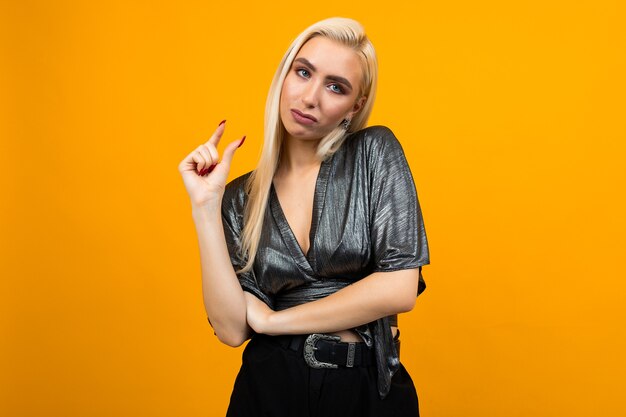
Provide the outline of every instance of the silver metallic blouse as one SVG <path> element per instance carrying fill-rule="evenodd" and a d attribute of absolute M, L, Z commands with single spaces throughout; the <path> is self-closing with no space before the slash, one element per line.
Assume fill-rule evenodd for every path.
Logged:
<path fill-rule="evenodd" d="M 282 211 L 275 189 L 271 186 L 268 207 L 265 213 L 260 244 L 252 270 L 238 275 L 242 288 L 258 297 L 274 310 L 280 310 L 325 297 L 374 272 L 385 272 L 419 267 L 418 296 L 426 287 L 420 268 L 429 263 L 429 250 L 421 211 L 413 178 L 401 145 L 390 129 L 383 126 L 372 126 L 348 135 L 339 149 L 322 163 L 316 180 L 310 236 L 310 249 L 304 254 Z M 384 398 L 389 391 L 391 378 L 399 366 L 399 357 L 394 344 L 390 326 L 398 324 L 395 314 L 355 328 L 368 346 L 375 349 L 378 373 L 378 388 L 380 396 Z M 247 197 L 244 184 L 251 172 L 228 182 L 223 198 L 222 213 L 226 241 L 233 266 L 237 271 L 244 266 L 246 257 L 240 251 L 240 237 L 243 227 L 243 215 Z"/>

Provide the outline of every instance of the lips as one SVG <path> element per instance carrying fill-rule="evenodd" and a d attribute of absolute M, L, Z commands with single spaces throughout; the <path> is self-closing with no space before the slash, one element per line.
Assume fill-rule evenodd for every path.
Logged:
<path fill-rule="evenodd" d="M 295 109 L 291 109 L 291 111 L 293 115 L 296 120 L 302 123 L 309 124 L 317 122 L 317 120 L 314 116 L 301 112 L 300 111 Z"/>

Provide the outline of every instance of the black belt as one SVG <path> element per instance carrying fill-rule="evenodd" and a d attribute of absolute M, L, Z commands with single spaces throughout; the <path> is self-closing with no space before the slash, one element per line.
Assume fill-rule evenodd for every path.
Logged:
<path fill-rule="evenodd" d="M 290 335 L 270 336 L 271 340 L 275 341 L 284 348 L 287 348 L 297 352 L 302 352 L 305 361 L 310 367 L 318 369 L 331 369 L 341 367 L 365 367 L 375 364 L 375 358 L 374 349 L 368 348 L 366 344 L 362 342 L 340 342 L 340 337 L 338 336 L 323 334 L 311 334 L 309 335 Z"/>

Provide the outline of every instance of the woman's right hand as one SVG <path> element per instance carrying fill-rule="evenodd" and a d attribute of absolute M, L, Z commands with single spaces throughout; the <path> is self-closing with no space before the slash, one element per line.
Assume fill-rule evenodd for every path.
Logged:
<path fill-rule="evenodd" d="M 192 203 L 192 205 L 199 207 L 207 204 L 212 201 L 221 199 L 225 189 L 226 182 L 230 168 L 231 162 L 236 149 L 243 144 L 245 136 L 241 139 L 229 143 L 223 152 L 222 159 L 220 162 L 217 146 L 225 129 L 225 120 L 218 127 L 209 140 L 199 146 L 180 162 L 178 168 Z"/>

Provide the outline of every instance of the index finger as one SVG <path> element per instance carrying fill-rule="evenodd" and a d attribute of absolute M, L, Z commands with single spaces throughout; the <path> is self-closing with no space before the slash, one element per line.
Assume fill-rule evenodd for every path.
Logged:
<path fill-rule="evenodd" d="M 206 143 L 206 144 L 210 144 L 214 146 L 216 148 L 220 140 L 225 129 L 225 124 L 226 120 L 223 120 L 218 126 L 216 130 L 215 130 L 213 134 Z"/>

